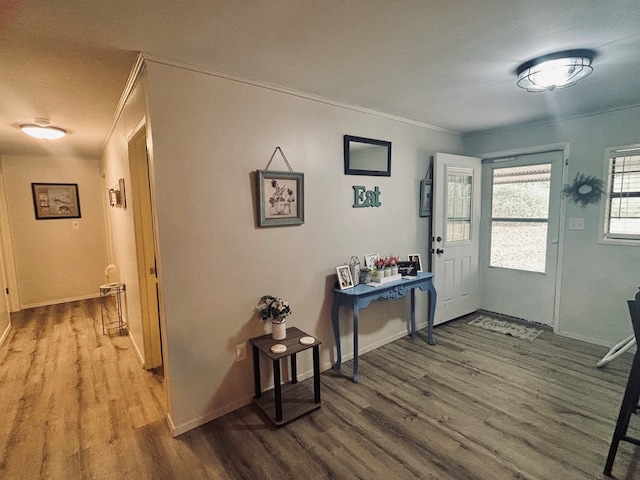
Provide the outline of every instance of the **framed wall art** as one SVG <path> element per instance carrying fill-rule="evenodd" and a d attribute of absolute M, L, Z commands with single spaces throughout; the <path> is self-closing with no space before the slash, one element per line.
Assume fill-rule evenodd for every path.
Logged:
<path fill-rule="evenodd" d="M 78 188 L 78 184 L 56 183 L 32 183 L 32 190 L 35 213 L 36 220 L 49 219 L 81 218 Z"/>
<path fill-rule="evenodd" d="M 276 226 L 299 225 L 304 223 L 304 173 L 261 170 L 257 170 L 258 194 L 258 223 L 259 227 Z"/>

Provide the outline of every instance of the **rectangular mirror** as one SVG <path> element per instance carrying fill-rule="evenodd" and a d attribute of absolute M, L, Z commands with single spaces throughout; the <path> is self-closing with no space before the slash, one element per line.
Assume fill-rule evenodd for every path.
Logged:
<path fill-rule="evenodd" d="M 344 135 L 344 175 L 391 176 L 391 142 L 360 137 Z"/>

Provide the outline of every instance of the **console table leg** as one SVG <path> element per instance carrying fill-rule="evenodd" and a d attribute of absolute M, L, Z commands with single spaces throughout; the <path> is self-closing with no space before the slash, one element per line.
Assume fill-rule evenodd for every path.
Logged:
<path fill-rule="evenodd" d="M 339 327 L 339 305 L 335 300 L 332 306 L 332 320 L 337 353 L 337 358 L 335 362 L 332 367 L 333 370 L 339 370 L 341 367 L 341 361 L 342 357 L 341 352 L 341 347 Z"/>
<path fill-rule="evenodd" d="M 410 294 L 410 336 L 415 339 L 416 332 L 415 309 L 415 288 L 412 288 Z"/>
<path fill-rule="evenodd" d="M 359 310 L 355 303 L 353 309 L 353 336 L 354 340 L 353 365 L 353 382 L 356 383 L 358 382 L 358 328 L 358 314 Z"/>
<path fill-rule="evenodd" d="M 283 416 L 282 411 L 282 391 L 281 382 L 280 359 L 276 360 L 273 360 L 274 380 L 275 407 L 276 421 L 281 421 Z"/>
<path fill-rule="evenodd" d="M 430 307 L 428 323 L 428 342 L 430 345 L 434 345 L 437 343 L 433 337 L 433 328 L 435 319 L 435 315 L 437 296 L 435 288 L 432 282 L 430 282 L 428 290 L 429 292 L 429 305 Z"/>

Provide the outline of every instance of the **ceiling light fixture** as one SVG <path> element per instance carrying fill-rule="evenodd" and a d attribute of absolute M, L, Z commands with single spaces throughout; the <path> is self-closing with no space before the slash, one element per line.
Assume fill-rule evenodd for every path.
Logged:
<path fill-rule="evenodd" d="M 36 119 L 34 124 L 26 124 L 20 125 L 21 130 L 25 133 L 33 137 L 40 139 L 53 140 L 61 138 L 65 136 L 67 132 L 61 128 L 50 126 L 48 119 Z"/>
<path fill-rule="evenodd" d="M 554 53 L 535 58 L 517 67 L 518 86 L 530 92 L 536 92 L 551 91 L 573 85 L 579 80 L 589 75 L 593 69 L 591 65 L 596 52 L 588 49 L 575 49 Z"/>

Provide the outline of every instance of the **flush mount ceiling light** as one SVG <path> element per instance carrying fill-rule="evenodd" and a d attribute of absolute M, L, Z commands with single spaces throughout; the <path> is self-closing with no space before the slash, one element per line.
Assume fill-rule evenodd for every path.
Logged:
<path fill-rule="evenodd" d="M 541 56 L 524 63 L 517 68 L 518 86 L 530 92 L 536 92 L 551 91 L 573 85 L 579 80 L 589 75 L 593 69 L 591 64 L 596 52 L 588 49 L 577 49 L 564 51 Z"/>
<path fill-rule="evenodd" d="M 21 130 L 25 133 L 33 137 L 40 139 L 55 140 L 64 137 L 67 132 L 61 128 L 50 126 L 48 119 L 36 119 L 34 124 L 26 124 L 20 125 Z"/>

